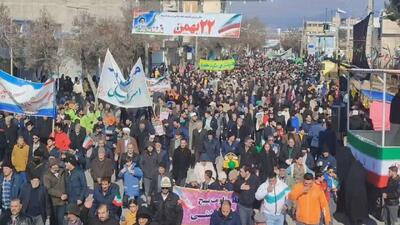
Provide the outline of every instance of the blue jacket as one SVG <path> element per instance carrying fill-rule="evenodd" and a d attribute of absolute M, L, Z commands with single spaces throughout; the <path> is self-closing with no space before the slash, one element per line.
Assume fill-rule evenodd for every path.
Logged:
<path fill-rule="evenodd" d="M 174 137 L 178 131 L 182 136 L 184 139 L 189 140 L 189 131 L 187 127 L 181 125 L 180 128 L 176 129 L 178 128 L 175 128 L 173 129 L 174 133 L 173 131 Z"/>
<path fill-rule="evenodd" d="M 136 164 L 132 164 L 130 169 L 133 170 L 133 174 L 129 171 L 128 170 L 125 165 L 123 169 L 120 170 L 118 177 L 123 178 L 124 188 L 124 195 L 126 195 L 130 197 L 138 197 L 140 194 L 140 180 L 143 176 L 143 172 L 142 171 Z"/>
<path fill-rule="evenodd" d="M 210 223 L 210 225 L 241 225 L 240 218 L 237 212 L 232 212 L 225 218 L 220 210 L 215 210 L 211 216 Z"/>
<path fill-rule="evenodd" d="M 84 175 L 83 171 L 78 168 L 76 168 L 73 170 L 67 175 L 66 180 L 66 190 L 68 197 L 68 202 L 71 203 L 75 203 L 78 201 L 76 200 L 81 200 L 83 203 L 87 196 L 88 192 L 87 184 L 85 175 Z"/>
<path fill-rule="evenodd" d="M 295 128 L 295 129 L 297 133 L 300 129 L 300 124 L 301 126 L 299 118 L 296 116 L 294 116 L 292 117 L 288 120 L 288 124 L 287 125 L 292 127 Z"/>
<path fill-rule="evenodd" d="M 203 148 L 204 150 L 208 155 L 211 160 L 211 162 L 215 162 L 216 156 L 217 158 L 220 154 L 220 145 L 218 140 L 213 138 L 211 141 L 207 138 L 207 139 L 203 141 Z"/>
<path fill-rule="evenodd" d="M 312 138 L 311 143 L 311 147 L 319 148 L 320 146 L 319 147 L 320 141 L 319 143 L 320 133 L 326 129 L 319 123 L 315 123 L 317 124 L 312 125 L 309 131 L 309 136 L 313 137 Z"/>
<path fill-rule="evenodd" d="M 11 180 L 11 194 L 10 199 L 18 198 L 20 194 L 22 188 L 26 181 L 26 180 L 23 175 L 19 174 L 17 174 L 14 170 Z M 2 190 L 4 178 L 3 174 L 1 174 L 0 177 L 0 194 L 1 192 L 2 193 L 3 190 Z M 0 195 L 0 208 L 2 208 L 2 194 L 1 194 Z"/>
<path fill-rule="evenodd" d="M 331 155 L 330 155 L 326 158 L 322 156 L 319 157 L 316 164 L 317 167 L 321 167 L 324 172 L 329 166 L 330 166 L 334 167 L 336 171 L 336 159 Z"/>
<path fill-rule="evenodd" d="M 100 185 L 96 185 L 94 190 L 93 199 L 94 199 L 92 207 L 90 210 L 90 214 L 93 218 L 94 217 L 97 211 L 98 207 L 102 204 L 106 204 L 108 207 L 110 212 L 110 216 L 112 217 L 116 217 L 118 212 L 118 207 L 113 204 L 114 197 L 115 198 L 118 194 L 120 197 L 119 189 L 118 185 L 114 183 L 111 183 L 110 187 L 105 195 L 103 195 L 101 186 Z"/>
<path fill-rule="evenodd" d="M 232 152 L 236 154 L 237 155 L 239 155 L 239 142 L 236 141 L 232 143 L 232 145 L 229 144 L 228 141 L 224 141 L 222 144 L 221 148 L 221 152 L 224 157 L 228 152 Z"/>

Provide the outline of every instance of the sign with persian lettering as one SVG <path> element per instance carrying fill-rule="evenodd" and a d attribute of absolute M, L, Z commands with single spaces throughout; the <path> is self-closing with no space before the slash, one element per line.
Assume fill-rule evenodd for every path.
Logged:
<path fill-rule="evenodd" d="M 235 61 L 234 59 L 222 60 L 208 60 L 200 59 L 199 62 L 199 66 L 200 70 L 220 71 L 230 70 L 234 69 L 235 65 Z"/>
<path fill-rule="evenodd" d="M 137 62 L 132 69 L 130 75 L 125 79 L 120 69 L 114 59 L 109 50 L 107 50 L 106 56 L 104 62 L 97 91 L 98 98 L 103 100 L 111 104 L 119 107 L 128 108 L 134 108 L 147 107 L 152 106 L 152 101 L 150 97 L 142 64 L 140 57 Z"/>
<path fill-rule="evenodd" d="M 221 200 L 230 200 L 232 203 L 232 210 L 236 210 L 237 206 L 237 198 L 232 191 L 201 190 L 197 189 L 186 188 L 175 186 L 174 191 L 180 198 L 184 212 L 183 215 L 182 225 L 210 225 L 210 220 L 211 214 L 216 210 L 220 208 L 220 204 Z"/>
<path fill-rule="evenodd" d="M 55 80 L 49 80 L 44 83 L 38 83 L 24 80 L 13 76 L 0 69 L 0 111 L 5 111 L 15 113 L 20 113 L 33 116 L 50 117 L 56 117 L 55 92 Z"/>
<path fill-rule="evenodd" d="M 239 38 L 242 16 L 241 14 L 215 14 L 193 13 L 184 13 L 168 12 L 150 11 L 150 12 L 137 16 L 132 23 L 132 33 L 139 34 L 165 35 L 182 36 L 216 37 L 231 38 Z"/>

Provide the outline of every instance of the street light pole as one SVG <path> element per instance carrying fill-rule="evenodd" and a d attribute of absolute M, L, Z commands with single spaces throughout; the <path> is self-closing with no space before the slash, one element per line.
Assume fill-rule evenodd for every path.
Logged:
<path fill-rule="evenodd" d="M 10 74 L 13 75 L 13 49 L 14 48 L 10 47 Z"/>

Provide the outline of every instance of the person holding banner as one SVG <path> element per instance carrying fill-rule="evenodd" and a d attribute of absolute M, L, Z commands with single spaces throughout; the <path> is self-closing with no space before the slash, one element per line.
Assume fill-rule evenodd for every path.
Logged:
<path fill-rule="evenodd" d="M 211 216 L 210 223 L 210 225 L 242 225 L 241 222 L 240 218 L 237 212 L 232 211 L 231 201 L 227 200 L 223 200 L 221 203 L 221 207 L 217 210 L 215 210 Z"/>
<path fill-rule="evenodd" d="M 219 185 L 218 184 L 213 177 L 213 171 L 209 170 L 206 170 L 204 174 L 205 181 L 201 184 L 201 189 L 204 190 L 217 190 L 219 189 Z"/>

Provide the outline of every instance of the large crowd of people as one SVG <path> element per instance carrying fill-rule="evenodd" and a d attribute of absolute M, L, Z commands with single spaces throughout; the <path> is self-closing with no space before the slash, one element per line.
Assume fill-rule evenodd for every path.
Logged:
<path fill-rule="evenodd" d="M 342 179 L 337 175 L 336 153 L 341 147 L 332 125 L 332 113 L 331 106 L 343 100 L 337 81 L 325 80 L 320 74 L 320 63 L 311 57 L 299 65 L 289 60 L 268 60 L 262 52 L 256 52 L 251 56 L 239 55 L 237 67 L 233 71 L 215 72 L 198 71 L 191 66 L 168 71 L 173 87 L 165 92 L 153 93 L 154 107 L 135 109 L 116 108 L 104 102 L 94 103 L 94 96 L 86 79 L 82 82 L 62 76 L 58 81 L 58 118 L 39 118 L 4 113 L 0 113 L 0 152 L 2 172 L 0 179 L 0 199 L 1 213 L 0 224 L 27 225 L 92 225 L 101 224 L 178 225 L 182 223 L 183 211 L 182 201 L 173 191 L 174 185 L 204 190 L 233 191 L 237 196 L 237 210 L 232 210 L 232 202 L 225 200 L 220 203 L 221 207 L 211 215 L 210 224 L 252 225 L 256 224 L 283 225 L 292 220 L 299 224 L 331 224 L 335 210 Z M 389 211 L 394 212 L 398 207 L 399 201 L 397 167 L 390 167 L 391 178 L 384 196 L 392 204 Z M 391 216 L 391 224 L 395 224 L 397 217 Z"/>

